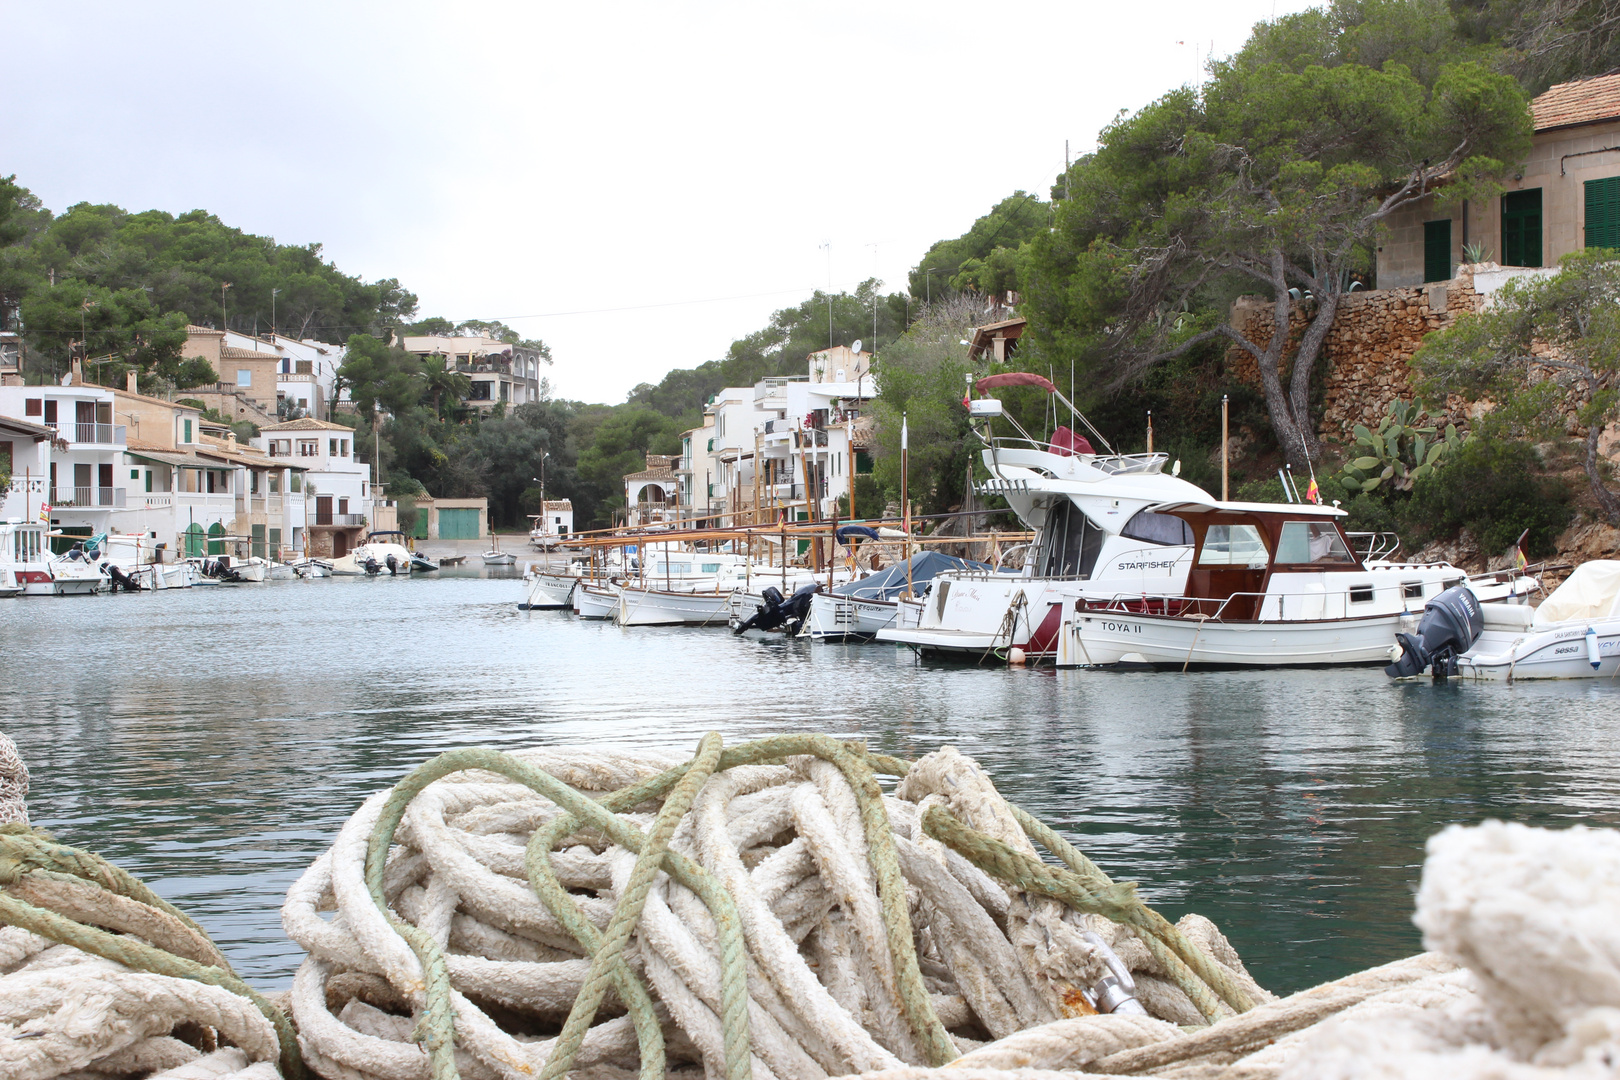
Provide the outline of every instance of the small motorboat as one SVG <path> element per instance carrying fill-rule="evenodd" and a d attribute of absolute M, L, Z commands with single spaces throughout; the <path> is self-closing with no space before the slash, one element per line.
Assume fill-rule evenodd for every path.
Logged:
<path fill-rule="evenodd" d="M 345 555 L 331 561 L 330 566 L 332 574 L 354 576 L 409 575 L 412 569 L 413 554 L 404 543 L 404 533 L 397 531 L 369 532 L 364 542 Z"/>
<path fill-rule="evenodd" d="M 516 558 L 513 553 L 500 551 L 499 546 L 497 538 L 491 550 L 482 553 L 482 560 L 486 566 L 510 566 L 515 564 Z"/>
<path fill-rule="evenodd" d="M 1620 560 L 1592 560 L 1579 567 L 1535 609 L 1523 603 L 1482 604 L 1468 585 L 1448 589 L 1427 603 L 1415 633 L 1398 635 L 1386 673 L 1393 678 L 1409 678 L 1429 671 L 1437 678 L 1453 677 L 1510 682 L 1519 679 L 1613 678 L 1620 670 Z"/>
<path fill-rule="evenodd" d="M 466 555 L 448 555 L 440 557 L 438 564 L 440 568 L 451 566 L 458 566 L 465 562 Z"/>
<path fill-rule="evenodd" d="M 417 552 L 412 551 L 410 560 L 412 572 L 435 572 L 439 570 L 441 564 Z"/>

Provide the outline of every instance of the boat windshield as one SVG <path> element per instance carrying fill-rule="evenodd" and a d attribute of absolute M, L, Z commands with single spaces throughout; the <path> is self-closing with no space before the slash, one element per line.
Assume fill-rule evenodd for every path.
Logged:
<path fill-rule="evenodd" d="M 1123 537 L 1160 545 L 1191 545 L 1195 542 L 1192 529 L 1186 521 L 1173 515 L 1142 510 L 1129 519 L 1120 532 Z"/>
<path fill-rule="evenodd" d="M 1048 514 L 1042 533 L 1036 562 L 1041 577 L 1088 579 L 1101 552 L 1107 533 L 1092 521 L 1070 499 L 1064 498 L 1054 504 Z"/>
<path fill-rule="evenodd" d="M 1276 562 L 1290 564 L 1327 563 L 1351 563 L 1355 561 L 1334 524 L 1323 522 L 1290 521 L 1283 524 L 1279 540 Z"/>
<path fill-rule="evenodd" d="M 1268 553 L 1259 527 L 1249 524 L 1209 525 L 1198 559 L 1199 565 L 1245 566 L 1251 568 L 1264 568 L 1268 560 Z"/>

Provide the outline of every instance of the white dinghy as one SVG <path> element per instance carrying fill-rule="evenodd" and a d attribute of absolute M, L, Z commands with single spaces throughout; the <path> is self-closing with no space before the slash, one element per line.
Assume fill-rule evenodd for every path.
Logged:
<path fill-rule="evenodd" d="M 1396 678 L 1415 676 L 1430 669 L 1435 676 L 1497 681 L 1532 679 L 1614 678 L 1620 671 L 1620 560 L 1596 560 L 1583 564 L 1538 607 L 1470 603 L 1474 596 L 1458 596 L 1456 588 L 1428 605 L 1415 634 L 1400 634 L 1387 673 Z M 1470 607 L 1478 611 L 1478 619 L 1470 618 Z"/>

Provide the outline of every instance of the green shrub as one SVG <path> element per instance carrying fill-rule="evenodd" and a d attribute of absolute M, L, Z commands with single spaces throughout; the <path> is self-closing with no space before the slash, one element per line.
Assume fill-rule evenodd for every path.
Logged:
<path fill-rule="evenodd" d="M 1545 476 L 1535 447 L 1524 442 L 1475 438 L 1448 456 L 1443 466 L 1415 482 L 1411 495 L 1397 510 L 1404 529 L 1419 543 L 1466 528 L 1486 554 L 1508 551 L 1520 535 L 1528 528 L 1527 553 L 1534 558 L 1552 554 L 1554 538 L 1567 527 L 1573 515 L 1571 491 L 1562 479 Z"/>
<path fill-rule="evenodd" d="M 1343 523 L 1346 530 L 1352 532 L 1399 532 L 1399 521 L 1389 501 L 1376 495 L 1363 492 L 1357 494 L 1341 505 L 1348 515 Z"/>

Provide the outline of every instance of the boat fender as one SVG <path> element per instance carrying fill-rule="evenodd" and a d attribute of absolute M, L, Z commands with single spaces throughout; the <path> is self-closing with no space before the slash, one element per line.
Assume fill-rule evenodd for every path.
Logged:
<path fill-rule="evenodd" d="M 1026 655 L 1023 649 L 1014 646 L 1008 653 L 1008 664 L 1011 666 L 1023 666 L 1026 661 Z"/>
<path fill-rule="evenodd" d="M 1600 642 L 1594 627 L 1588 625 L 1584 636 L 1588 661 L 1593 669 L 1597 670 L 1601 665 Z"/>

